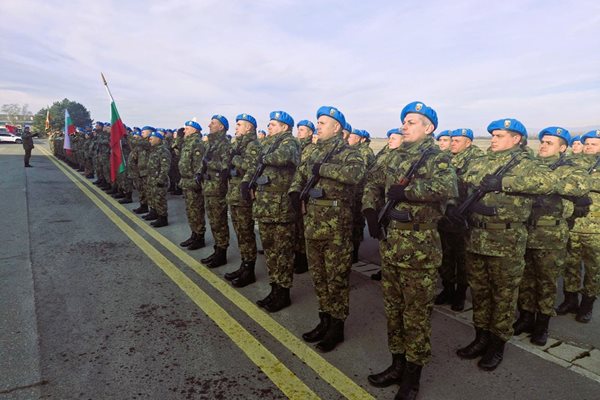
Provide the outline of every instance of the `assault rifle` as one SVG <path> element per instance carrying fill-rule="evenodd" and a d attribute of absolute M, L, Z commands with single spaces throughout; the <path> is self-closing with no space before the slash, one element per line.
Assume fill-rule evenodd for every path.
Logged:
<path fill-rule="evenodd" d="M 264 164 L 263 160 L 265 156 L 270 154 L 277 149 L 278 145 L 285 138 L 284 134 L 280 134 L 278 138 L 274 140 L 264 152 L 261 152 L 256 169 L 249 182 L 249 186 L 251 194 L 251 198 L 254 199 L 254 190 L 258 183 L 262 185 L 269 183 L 269 178 L 262 176 L 266 167 L 266 164 Z"/>
<path fill-rule="evenodd" d="M 314 189 L 314 187 L 318 182 L 321 176 L 313 174 L 307 182 L 304 187 L 300 195 L 300 199 L 302 206 L 303 210 L 305 210 L 308 199 L 310 197 L 318 198 L 323 197 L 323 193 L 322 189 Z M 328 162 L 328 161 L 338 149 L 339 143 L 338 143 L 321 159 L 320 163 L 322 164 Z"/>

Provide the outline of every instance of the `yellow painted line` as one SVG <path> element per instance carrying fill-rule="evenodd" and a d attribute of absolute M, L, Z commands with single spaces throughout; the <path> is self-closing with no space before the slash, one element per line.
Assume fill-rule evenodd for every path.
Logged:
<path fill-rule="evenodd" d="M 106 199 L 111 201 L 114 206 L 124 215 L 192 269 L 205 280 L 237 306 L 287 348 L 346 398 L 359 400 L 374 399 L 374 397 L 309 346 L 276 321 L 268 314 L 262 310 L 198 261 L 178 247 L 167 238 L 146 224 L 129 210 L 89 182 L 73 172 L 76 177 L 85 183 Z"/>
<path fill-rule="evenodd" d="M 320 399 L 310 388 L 282 363 L 253 336 L 189 278 L 114 212 L 86 187 L 82 184 L 79 176 L 71 173 L 43 148 L 42 150 L 48 157 L 101 211 L 105 213 L 114 224 L 120 229 L 175 283 L 185 292 L 187 296 L 195 302 L 197 306 L 217 324 L 230 338 L 271 380 L 274 384 L 280 388 L 285 395 L 292 399 Z"/>

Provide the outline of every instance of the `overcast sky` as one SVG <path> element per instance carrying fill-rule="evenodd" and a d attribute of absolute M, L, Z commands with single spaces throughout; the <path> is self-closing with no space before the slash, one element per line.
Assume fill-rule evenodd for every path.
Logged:
<path fill-rule="evenodd" d="M 519 118 L 531 131 L 554 125 L 575 128 L 600 127 L 600 1 L 581 1 L 484 1 L 464 0 L 444 1 L 242 0 L 80 1 L 52 0 L 0 0 L 0 103 L 28 103 L 33 112 L 65 97 L 87 106 L 94 120 L 110 121 L 109 101 L 99 74 L 104 71 L 124 123 L 131 126 L 148 124 L 160 127 L 177 127 L 195 116 L 205 129 L 212 114 L 221 113 L 233 121 L 239 112 L 255 115 L 261 128 L 265 128 L 270 110 L 285 110 L 297 120 L 314 119 L 320 105 L 336 105 L 354 127 L 366 129 L 376 137 L 399 125 L 399 113 L 406 103 L 419 99 L 438 111 L 440 130 L 467 126 L 482 135 L 489 121 L 507 117 Z"/>

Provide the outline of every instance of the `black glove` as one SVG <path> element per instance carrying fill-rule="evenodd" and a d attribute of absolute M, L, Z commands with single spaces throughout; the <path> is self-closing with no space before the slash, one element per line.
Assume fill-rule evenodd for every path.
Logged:
<path fill-rule="evenodd" d="M 371 208 L 363 210 L 363 214 L 365 217 L 367 224 L 370 236 L 375 239 L 380 239 L 381 231 L 380 226 L 378 222 L 378 216 L 376 211 Z"/>
<path fill-rule="evenodd" d="M 249 182 L 241 182 L 240 187 L 240 191 L 242 199 L 248 202 L 251 201 L 250 186 Z"/>
<path fill-rule="evenodd" d="M 184 135 L 184 129 L 186 129 L 182 127 L 177 130 L 177 137 L 183 137 Z"/>
<path fill-rule="evenodd" d="M 579 197 L 575 200 L 574 205 L 577 207 L 587 207 L 591 205 L 592 203 L 591 199 L 587 196 L 582 196 L 584 197 Z"/>
<path fill-rule="evenodd" d="M 201 185 L 202 183 L 203 178 L 202 177 L 202 173 L 196 173 L 194 177 L 196 184 Z"/>
<path fill-rule="evenodd" d="M 300 193 L 298 192 L 290 192 L 289 195 L 292 207 L 292 208 L 300 213 L 301 212 L 301 208 Z"/>
<path fill-rule="evenodd" d="M 448 220 L 451 224 L 452 225 L 458 227 L 466 227 L 467 225 L 466 219 L 458 212 L 458 208 L 454 205 L 451 204 L 447 206 L 445 214 L 446 220 Z"/>
<path fill-rule="evenodd" d="M 589 212 L 589 207 L 592 203 L 591 199 L 587 196 L 582 196 L 584 197 L 579 197 L 575 199 L 574 204 L 574 210 L 572 216 L 574 218 L 586 217 Z"/>
<path fill-rule="evenodd" d="M 322 163 L 317 163 L 319 162 L 315 163 L 314 163 L 312 167 L 312 173 L 315 177 L 319 177 L 320 176 L 319 172 L 320 168 L 322 165 Z"/>
<path fill-rule="evenodd" d="M 404 185 L 398 184 L 394 184 L 396 185 L 391 185 L 387 192 L 387 197 L 389 200 L 396 201 L 402 201 L 407 200 L 407 198 L 405 192 L 406 187 Z"/>
<path fill-rule="evenodd" d="M 480 187 L 484 192 L 502 192 L 502 177 L 491 174 L 484 176 L 481 182 Z"/>

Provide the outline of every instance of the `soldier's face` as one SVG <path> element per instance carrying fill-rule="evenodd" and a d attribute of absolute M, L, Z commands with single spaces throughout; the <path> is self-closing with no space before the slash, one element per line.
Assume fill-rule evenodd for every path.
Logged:
<path fill-rule="evenodd" d="M 403 136 L 400 134 L 391 134 L 388 140 L 388 147 L 391 149 L 395 149 L 399 148 L 403 141 Z"/>
<path fill-rule="evenodd" d="M 403 121 L 402 130 L 403 135 L 404 139 L 404 142 L 411 143 L 418 142 L 424 140 L 428 135 L 432 133 L 434 128 L 428 119 L 423 116 L 419 114 L 413 113 L 408 113 Z"/>
<path fill-rule="evenodd" d="M 258 139 L 261 140 L 265 138 L 266 136 L 267 135 L 263 133 L 259 133 L 258 135 Z"/>
<path fill-rule="evenodd" d="M 490 149 L 494 152 L 502 151 L 510 149 L 518 145 L 522 137 L 518 134 L 514 134 L 508 131 L 504 130 L 494 130 L 491 134 L 492 136 Z"/>
<path fill-rule="evenodd" d="M 541 138 L 538 153 L 539 156 L 544 158 L 554 156 L 565 151 L 567 147 L 563 140 L 555 136 L 546 135 Z"/>
<path fill-rule="evenodd" d="M 450 146 L 450 150 L 452 154 L 456 154 L 460 153 L 470 147 L 472 142 L 468 137 L 452 137 L 451 140 Z"/>
<path fill-rule="evenodd" d="M 185 126 L 184 129 L 184 136 L 188 136 L 198 131 L 197 130 L 197 129 L 191 126 Z"/>
<path fill-rule="evenodd" d="M 317 125 L 317 135 L 320 140 L 326 140 L 334 136 L 341 130 L 339 122 L 332 118 L 323 115 L 318 118 Z"/>
<path fill-rule="evenodd" d="M 155 146 L 161 143 L 161 139 L 155 136 L 151 136 L 149 140 L 151 145 L 154 146 Z"/>
<path fill-rule="evenodd" d="M 211 119 L 210 123 L 209 124 L 209 132 L 212 133 L 220 132 L 220 131 L 224 130 L 224 126 L 219 120 L 215 119 Z"/>
<path fill-rule="evenodd" d="M 348 141 L 349 137 L 351 133 L 350 131 L 344 129 L 342 132 L 343 132 L 343 139 L 347 141 Z"/>
<path fill-rule="evenodd" d="M 299 126 L 297 129 L 297 137 L 300 139 L 304 139 L 312 135 L 312 132 L 308 127 L 304 126 Z"/>
<path fill-rule="evenodd" d="M 448 150 L 450 147 L 451 142 L 451 138 L 447 136 L 441 136 L 437 141 L 437 143 L 439 147 L 442 151 Z"/>
<path fill-rule="evenodd" d="M 236 122 L 236 128 L 235 133 L 236 137 L 245 135 L 249 133 L 253 127 L 253 126 L 250 122 L 243 120 L 241 120 Z"/>
<path fill-rule="evenodd" d="M 583 152 L 583 148 L 584 148 L 583 144 L 579 141 L 575 141 L 572 145 L 572 150 L 574 154 L 579 154 Z"/>
<path fill-rule="evenodd" d="M 142 133 L 142 137 L 145 139 L 147 139 L 149 136 L 151 132 L 150 130 L 143 130 Z"/>
<path fill-rule="evenodd" d="M 286 130 L 288 126 L 287 125 L 275 120 L 271 120 L 268 125 L 268 129 L 269 135 L 276 135 L 286 131 Z"/>
<path fill-rule="evenodd" d="M 348 138 L 348 140 L 347 140 L 349 145 L 353 146 L 359 143 L 360 143 L 361 138 L 362 137 L 356 134 L 352 133 L 351 133 Z"/>
<path fill-rule="evenodd" d="M 600 153 L 600 138 L 587 138 L 583 146 L 584 146 L 583 153 L 586 154 L 596 154 Z"/>

